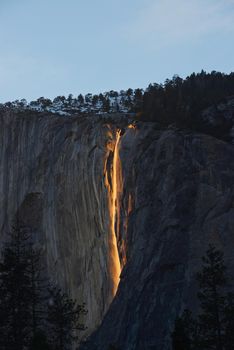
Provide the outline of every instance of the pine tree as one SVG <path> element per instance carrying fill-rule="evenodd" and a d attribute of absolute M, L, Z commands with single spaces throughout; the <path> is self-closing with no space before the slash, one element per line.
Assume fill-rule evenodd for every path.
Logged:
<path fill-rule="evenodd" d="M 32 230 L 24 226 L 17 218 L 7 241 L 3 248 L 2 259 L 0 266 L 0 343 L 3 349 L 15 349 L 20 350 L 28 346 L 33 342 L 34 337 L 43 330 L 46 308 L 46 303 L 45 298 L 48 284 L 47 279 L 43 277 L 44 271 L 40 251 L 34 247 Z"/>
<path fill-rule="evenodd" d="M 234 338 L 234 294 L 230 293 L 226 294 L 227 287 L 230 287 L 226 273 L 226 269 L 222 252 L 218 250 L 211 244 L 202 260 L 203 263 L 200 271 L 197 275 L 197 279 L 199 283 L 199 287 L 198 298 L 200 302 L 200 313 L 197 320 L 193 320 L 190 313 L 186 315 L 185 313 L 175 321 L 175 326 L 172 335 L 172 340 L 173 350 L 188 350 L 192 349 L 197 350 L 233 350 Z"/>
<path fill-rule="evenodd" d="M 134 90 L 134 111 L 137 112 L 141 111 L 142 110 L 143 96 L 142 90 L 138 88 Z"/>
<path fill-rule="evenodd" d="M 192 314 L 189 310 L 186 309 L 181 316 L 176 318 L 173 332 L 172 333 L 172 349 L 175 350 L 190 350 L 195 349 L 194 338 L 195 340 L 197 329 L 197 322 L 193 319 Z"/>
<path fill-rule="evenodd" d="M 202 346 L 206 349 L 224 350 L 224 326 L 225 322 L 224 318 L 225 306 L 225 299 L 224 288 L 227 283 L 226 273 L 226 268 L 224 264 L 223 253 L 218 250 L 216 250 L 214 246 L 210 245 L 204 257 L 202 258 L 203 264 L 201 272 L 197 274 L 200 290 L 198 294 L 198 297 L 200 301 L 201 312 L 199 316 L 199 322 L 202 340 Z"/>
<path fill-rule="evenodd" d="M 108 350 L 121 350 L 119 348 L 112 344 L 110 344 L 108 348 Z"/>
<path fill-rule="evenodd" d="M 92 105 L 95 106 L 96 106 L 97 102 L 98 104 L 98 99 L 99 99 L 98 95 L 93 95 L 92 100 Z"/>
<path fill-rule="evenodd" d="M 62 290 L 56 287 L 51 287 L 49 290 L 48 315 L 48 324 L 49 334 L 51 345 L 54 350 L 63 350 L 70 349 L 73 342 L 78 340 L 77 332 L 85 329 L 84 325 L 80 323 L 80 319 L 81 315 L 86 314 L 85 305 L 77 305 L 76 301 L 69 298 L 67 294 L 62 292 Z"/>
<path fill-rule="evenodd" d="M 0 340 L 2 343 L 2 349 L 15 350 L 21 350 L 29 344 L 30 331 L 29 327 L 30 321 L 30 307 L 28 301 L 30 297 L 29 287 L 30 283 L 29 277 L 27 272 L 28 262 L 28 253 L 27 248 L 29 236 L 27 229 L 16 222 L 16 224 L 13 228 L 11 233 L 9 242 L 4 245 L 2 256 L 2 261 L 0 265 L 0 304 L 2 319 L 1 317 L 0 330 Z"/>
<path fill-rule="evenodd" d="M 70 298 L 58 288 L 51 288 L 48 294 L 48 281 L 45 277 L 45 271 L 42 261 L 42 255 L 39 249 L 35 247 L 32 230 L 24 226 L 17 218 L 7 241 L 3 247 L 0 265 L 0 350 L 57 350 L 70 349 L 70 346 L 77 337 L 76 331 L 84 329 L 84 325 L 80 323 L 80 316 L 86 313 L 83 305 L 77 305 L 75 301 Z M 50 347 L 47 338 L 52 340 Z M 48 306 L 48 301 L 52 302 Z M 50 332 L 46 331 L 50 328 Z"/>
<path fill-rule="evenodd" d="M 110 111 L 110 101 L 107 95 L 105 98 L 104 96 L 103 103 L 103 111 L 107 113 Z"/>
<path fill-rule="evenodd" d="M 84 103 L 84 98 L 82 94 L 79 94 L 78 97 L 78 101 L 80 105 L 83 105 Z"/>
<path fill-rule="evenodd" d="M 69 106 L 71 106 L 73 101 L 73 95 L 71 94 L 69 94 L 67 98 L 67 102 Z"/>
<path fill-rule="evenodd" d="M 47 336 L 46 336 L 45 332 L 41 331 L 38 331 L 33 338 L 31 343 L 29 347 L 29 350 L 52 350 L 48 342 Z"/>
<path fill-rule="evenodd" d="M 225 334 L 224 336 L 225 350 L 233 350 L 234 342 L 234 294 L 229 292 L 226 298 L 225 315 Z"/>
<path fill-rule="evenodd" d="M 30 328 L 32 340 L 39 335 L 37 334 L 42 334 L 45 327 L 45 321 L 47 309 L 47 299 L 48 295 L 47 291 L 48 287 L 48 280 L 45 276 L 45 269 L 42 263 L 42 255 L 40 249 L 35 249 L 33 245 L 29 243 L 28 250 L 28 262 L 27 271 L 29 278 L 29 297 L 28 302 L 30 309 Z"/>

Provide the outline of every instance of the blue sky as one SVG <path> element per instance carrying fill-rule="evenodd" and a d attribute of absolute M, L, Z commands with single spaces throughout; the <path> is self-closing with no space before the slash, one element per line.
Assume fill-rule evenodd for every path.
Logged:
<path fill-rule="evenodd" d="M 177 73 L 183 77 L 195 71 L 203 69 L 208 71 L 217 70 L 229 73 L 234 70 L 234 0 L 68 0 L 0 0 L 0 102 L 24 98 L 31 100 L 42 96 L 52 98 L 58 95 L 95 93 L 112 89 L 116 90 L 140 87 L 144 88 L 151 82 L 161 82 Z"/>

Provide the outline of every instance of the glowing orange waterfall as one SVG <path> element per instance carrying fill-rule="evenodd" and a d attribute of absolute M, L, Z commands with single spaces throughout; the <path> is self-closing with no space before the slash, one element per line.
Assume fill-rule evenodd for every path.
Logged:
<path fill-rule="evenodd" d="M 118 287 L 121 270 L 121 268 L 118 250 L 117 243 L 117 236 L 116 227 L 120 223 L 118 222 L 119 206 L 118 200 L 119 186 L 122 187 L 121 180 L 121 166 L 119 158 L 119 150 L 120 132 L 122 131 L 117 131 L 116 136 L 116 141 L 114 150 L 112 170 L 112 192 L 110 204 L 111 208 L 110 209 L 111 230 L 110 243 L 110 267 L 112 279 L 112 295 L 115 295 Z"/>

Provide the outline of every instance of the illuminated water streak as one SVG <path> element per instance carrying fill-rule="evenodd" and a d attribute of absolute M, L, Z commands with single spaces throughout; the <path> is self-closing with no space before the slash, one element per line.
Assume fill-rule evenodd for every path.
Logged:
<path fill-rule="evenodd" d="M 118 287 L 121 270 L 121 268 L 118 250 L 117 243 L 117 235 L 116 228 L 118 224 L 119 205 L 118 200 L 118 192 L 119 190 L 118 185 L 120 185 L 120 180 L 121 176 L 120 171 L 119 147 L 120 135 L 120 131 L 117 131 L 116 136 L 116 141 L 114 150 L 112 170 L 112 189 L 111 208 L 110 212 L 111 226 L 110 249 L 110 254 L 111 262 L 110 266 L 113 283 L 112 290 L 113 297 L 115 295 Z"/>
<path fill-rule="evenodd" d="M 108 249 L 109 253 L 108 255 L 109 261 L 108 265 L 109 267 L 111 296 L 110 301 L 111 302 L 116 293 L 118 286 L 120 278 L 121 268 L 120 259 L 118 250 L 117 239 L 119 237 L 120 217 L 119 198 L 121 194 L 122 188 L 122 177 L 121 162 L 119 156 L 119 144 L 121 136 L 121 131 L 117 130 L 114 141 L 113 139 L 113 135 L 110 131 L 109 138 L 109 142 L 107 142 L 107 149 L 109 150 L 104 167 L 105 185 L 108 191 L 108 203 L 110 223 L 109 230 Z"/>

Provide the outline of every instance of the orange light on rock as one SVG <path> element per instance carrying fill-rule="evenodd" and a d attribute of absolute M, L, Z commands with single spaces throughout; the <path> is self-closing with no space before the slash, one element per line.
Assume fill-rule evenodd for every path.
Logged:
<path fill-rule="evenodd" d="M 133 124 L 129 124 L 128 127 L 128 129 L 136 129 L 136 126 Z"/>
<path fill-rule="evenodd" d="M 117 238 L 119 233 L 120 218 L 119 197 L 121 193 L 122 189 L 122 175 L 121 164 L 119 156 L 119 144 L 121 136 L 121 130 L 118 130 L 116 134 L 115 142 L 109 142 L 106 147 L 113 153 L 112 164 L 111 168 L 108 168 L 107 161 L 106 159 L 104 171 L 105 179 L 105 186 L 107 187 L 109 196 L 108 197 L 108 201 L 110 220 L 109 250 L 109 269 L 111 280 L 111 293 L 113 298 L 116 293 L 120 279 L 121 267 L 119 255 L 117 242 Z"/>
<path fill-rule="evenodd" d="M 117 244 L 117 233 L 115 229 L 116 225 L 117 217 L 118 212 L 119 214 L 118 205 L 118 174 L 119 151 L 120 131 L 117 131 L 116 138 L 116 142 L 114 152 L 113 160 L 112 181 L 112 196 L 111 229 L 111 252 L 112 264 L 111 269 L 113 281 L 113 295 L 115 295 L 118 287 L 121 270 L 120 262 Z"/>

